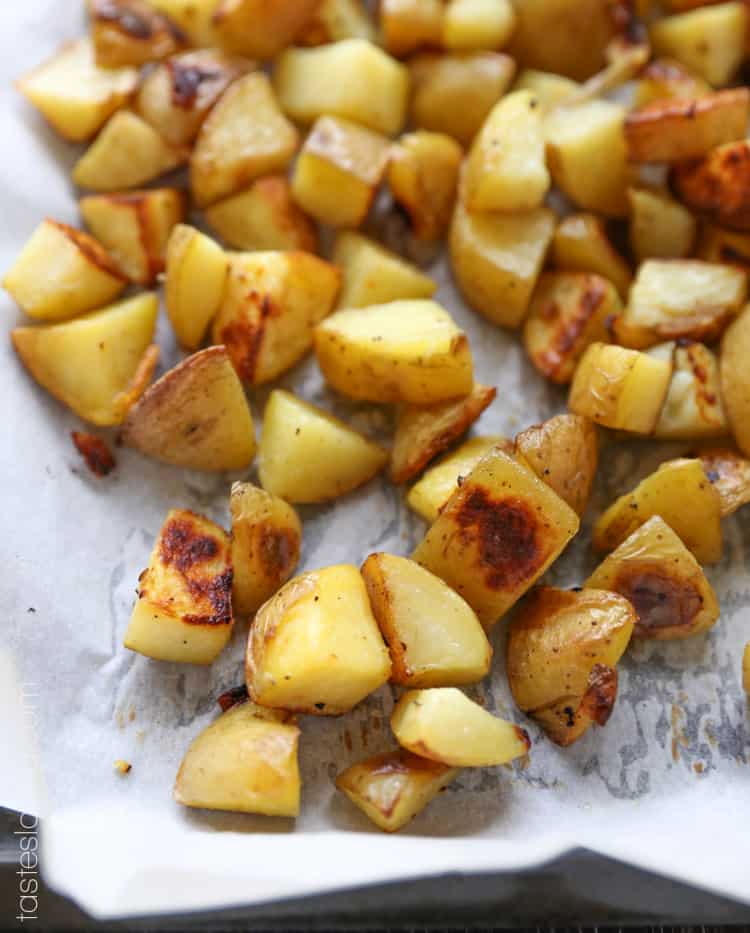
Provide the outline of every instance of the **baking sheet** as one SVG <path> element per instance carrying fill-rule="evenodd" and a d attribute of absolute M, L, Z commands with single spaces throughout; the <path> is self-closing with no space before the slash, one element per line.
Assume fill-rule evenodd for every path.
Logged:
<path fill-rule="evenodd" d="M 12 753 L 0 765 L 0 805 L 45 812 L 45 872 L 50 883 L 100 917 L 237 905 L 437 872 L 520 869 L 579 845 L 750 902 L 750 844 L 747 833 L 749 732 L 746 702 L 740 684 L 741 648 L 750 637 L 750 585 L 747 572 L 750 514 L 727 521 L 725 559 L 709 573 L 722 602 L 722 620 L 712 632 L 681 644 L 634 646 L 621 666 L 620 695 L 608 728 L 592 730 L 571 750 L 553 748 L 512 706 L 503 671 L 502 625 L 496 635 L 492 680 L 472 691 L 497 713 L 525 724 L 534 742 L 528 765 L 463 772 L 458 781 L 396 838 L 381 836 L 332 786 L 332 777 L 346 765 L 390 746 L 388 719 L 394 694 L 386 687 L 353 714 L 339 719 L 304 718 L 301 760 L 304 782 L 302 815 L 298 822 L 189 811 L 171 801 L 171 783 L 188 742 L 217 714 L 216 696 L 240 681 L 245 627 L 239 626 L 227 651 L 210 670 L 148 661 L 121 648 L 138 578 L 168 508 L 189 506 L 227 524 L 230 476 L 205 476 L 154 464 L 129 451 L 117 450 L 119 469 L 104 481 L 89 475 L 69 441 L 77 420 L 29 380 L 3 339 L 0 384 L 5 411 L 0 426 L 3 524 L 0 602 L 6 619 L 0 664 L 16 670 L 3 678 L 0 702 Z M 78 1 L 27 0 L 0 8 L 0 96 L 2 216 L 0 267 L 5 270 L 43 216 L 76 223 L 76 205 L 68 173 L 77 151 L 59 142 L 9 83 L 83 28 Z M 330 506 L 301 509 L 305 528 L 302 570 L 339 562 L 359 563 L 375 549 L 407 554 L 425 529 L 386 480 L 376 480 L 360 493 Z M 438 297 L 469 332 L 479 380 L 500 386 L 498 399 L 481 420 L 481 431 L 510 434 L 563 408 L 565 398 L 531 373 L 516 340 L 464 309 L 440 263 L 431 270 L 442 283 Z M 680 448 L 633 444 L 606 448 L 591 515 Z M 376 436 L 388 437 L 390 413 L 333 398 L 308 360 L 282 382 Z M 578 584 L 595 563 L 589 547 L 590 517 L 582 534 L 548 576 L 555 584 Z M 163 319 L 158 334 L 168 365 L 180 358 Z M 0 298 L 8 328 L 21 318 L 9 298 Z M 126 779 L 114 773 L 113 761 L 122 757 L 134 765 Z M 256 392 L 251 400 L 258 421 L 266 394 Z M 35 789 L 36 772 L 43 773 L 46 792 Z"/>

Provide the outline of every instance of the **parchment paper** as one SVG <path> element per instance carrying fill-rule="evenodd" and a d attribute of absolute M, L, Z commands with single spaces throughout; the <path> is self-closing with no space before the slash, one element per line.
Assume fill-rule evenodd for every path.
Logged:
<path fill-rule="evenodd" d="M 331 786 L 334 775 L 348 764 L 393 745 L 387 724 L 394 697 L 388 687 L 346 718 L 302 720 L 303 811 L 295 827 L 290 821 L 188 812 L 171 801 L 171 784 L 189 741 L 217 715 L 216 696 L 240 681 L 245 627 L 239 627 L 227 651 L 210 670 L 150 661 L 121 648 L 139 574 L 169 507 L 191 507 L 227 524 L 230 477 L 181 472 L 118 449 L 119 470 L 104 481 L 90 476 L 74 451 L 68 434 L 79 423 L 26 376 L 6 340 L 0 341 L 2 513 L 0 600 L 5 619 L 1 664 L 13 663 L 20 688 L 4 675 L 0 698 L 8 747 L 0 768 L 3 806 L 45 809 L 44 867 L 50 883 L 101 917 L 244 904 L 344 886 L 438 872 L 519 869 L 579 845 L 750 902 L 748 714 L 740 682 L 741 647 L 750 637 L 750 593 L 746 555 L 750 540 L 750 513 L 725 522 L 725 560 L 709 574 L 721 597 L 722 619 L 711 633 L 682 643 L 634 645 L 622 664 L 619 699 L 607 729 L 593 729 L 572 749 L 554 748 L 513 706 L 505 683 L 501 626 L 496 634 L 493 678 L 473 692 L 498 713 L 525 724 L 534 739 L 529 765 L 463 772 L 458 781 L 396 838 L 383 837 Z M 79 3 L 27 0 L 0 8 L 2 238 L 0 264 L 4 270 L 45 215 L 76 223 L 78 213 L 68 173 L 77 151 L 61 143 L 9 84 L 83 27 Z M 303 570 L 343 561 L 359 563 L 374 549 L 408 554 L 425 528 L 405 506 L 401 493 L 381 479 L 335 505 L 304 509 Z M 481 420 L 481 432 L 513 433 L 563 408 L 565 398 L 532 373 L 515 338 L 485 323 L 463 306 L 438 263 L 439 297 L 470 334 L 479 380 L 500 386 L 499 398 Z M 680 448 L 633 444 L 606 449 L 591 515 Z M 282 381 L 361 428 L 386 439 L 393 422 L 389 411 L 344 403 L 326 391 L 310 360 Z M 548 576 L 558 584 L 578 584 L 596 563 L 589 546 L 590 517 L 582 534 Z M 167 365 L 180 358 L 163 319 L 159 331 Z M 1 297 L 7 330 L 21 318 L 8 296 Z M 32 684 L 36 691 L 31 718 L 18 696 Z M 45 777 L 46 797 L 33 791 L 35 762 Z M 119 757 L 134 764 L 125 779 L 112 768 Z M 257 392 L 251 401 L 258 421 L 265 395 Z M 30 766 L 27 741 L 37 748 Z"/>

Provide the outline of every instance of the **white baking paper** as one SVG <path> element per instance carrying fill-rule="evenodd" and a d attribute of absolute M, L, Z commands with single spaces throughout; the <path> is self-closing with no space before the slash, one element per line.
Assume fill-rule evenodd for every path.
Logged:
<path fill-rule="evenodd" d="M 209 670 L 149 661 L 121 648 L 137 581 L 165 514 L 170 507 L 191 507 L 226 523 L 230 478 L 181 472 L 118 449 L 119 470 L 104 481 L 89 475 L 69 441 L 77 420 L 31 382 L 5 339 L 0 341 L 2 516 L 0 598 L 5 620 L 1 651 L 12 657 L 20 686 L 39 685 L 32 719 L 2 691 L 3 730 L 11 745 L 0 765 L 1 804 L 30 809 L 42 800 L 21 757 L 35 740 L 48 795 L 44 836 L 44 869 L 49 883 L 100 917 L 250 904 L 353 885 L 441 872 L 521 869 L 580 846 L 750 902 L 748 715 L 740 680 L 741 648 L 750 637 L 750 586 L 747 573 L 750 513 L 726 522 L 726 557 L 710 574 L 721 598 L 724 616 L 713 632 L 683 643 L 636 645 L 622 664 L 619 701 L 607 729 L 594 729 L 568 751 L 553 746 L 512 707 L 503 672 L 502 625 L 498 633 L 492 679 L 474 691 L 492 709 L 529 727 L 534 742 L 528 765 L 463 772 L 457 782 L 396 838 L 382 836 L 333 788 L 332 779 L 345 765 L 393 745 L 388 726 L 393 691 L 385 688 L 353 714 L 337 719 L 303 719 L 303 813 L 298 822 L 186 811 L 171 801 L 171 785 L 180 760 L 191 739 L 217 715 L 216 696 L 240 681 L 245 630 L 240 627 L 223 657 Z M 68 173 L 77 151 L 61 143 L 11 87 L 11 81 L 83 27 L 78 0 L 26 0 L 0 7 L 0 80 L 2 220 L 0 264 L 5 270 L 27 237 L 45 215 L 76 223 L 76 204 Z M 408 554 L 424 527 L 404 505 L 402 494 L 380 478 L 360 493 L 327 507 L 301 509 L 305 525 L 303 569 L 344 561 L 359 563 L 374 549 Z M 462 306 L 440 265 L 441 299 L 470 334 L 479 380 L 500 386 L 499 398 L 481 420 L 481 431 L 510 434 L 563 408 L 564 398 L 532 373 L 515 338 L 485 323 Z M 592 515 L 679 449 L 634 444 L 606 450 Z M 334 399 L 309 360 L 283 382 L 365 430 L 387 438 L 391 413 Z M 577 584 L 595 564 L 589 545 L 590 518 L 583 534 L 549 575 L 556 583 Z M 163 320 L 159 330 L 167 364 L 179 358 Z M 8 296 L 0 298 L 7 330 L 21 318 Z M 115 758 L 134 765 L 127 778 L 114 773 Z M 252 398 L 259 417 L 264 395 Z"/>

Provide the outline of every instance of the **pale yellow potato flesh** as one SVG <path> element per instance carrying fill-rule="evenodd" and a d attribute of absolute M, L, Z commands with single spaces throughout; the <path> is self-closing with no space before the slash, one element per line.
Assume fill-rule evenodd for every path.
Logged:
<path fill-rule="evenodd" d="M 750 352 L 750 306 L 746 306 L 742 312 L 727 328 L 722 341 L 720 355 L 720 376 L 723 401 L 737 445 L 745 455 L 750 456 L 750 371 L 747 364 Z"/>
<path fill-rule="evenodd" d="M 217 5 L 218 0 L 149 0 L 152 6 L 169 16 L 188 36 L 194 45 L 200 47 L 211 47 L 219 44 L 218 35 L 213 24 L 213 18 Z"/>
<path fill-rule="evenodd" d="M 444 11 L 442 25 L 442 42 L 445 48 L 451 51 L 471 51 L 503 48 L 512 35 L 516 22 L 516 16 L 513 5 L 509 0 L 448 0 Z"/>
<path fill-rule="evenodd" d="M 311 23 L 321 0 L 241 0 L 217 0 L 212 22 L 221 46 L 231 52 L 253 58 L 264 60 L 272 59 L 295 41 Z"/>
<path fill-rule="evenodd" d="M 750 461 L 739 455 L 736 451 L 726 448 L 709 448 L 700 448 L 695 454 L 702 462 L 705 473 L 720 495 L 722 518 L 730 516 L 743 506 L 750 503 Z"/>
<path fill-rule="evenodd" d="M 695 99 L 711 92 L 711 86 L 702 78 L 673 58 L 655 58 L 643 70 L 636 84 L 634 100 L 635 107 L 642 107 L 654 102 L 684 98 Z"/>
<path fill-rule="evenodd" d="M 313 46 L 330 43 L 350 38 L 362 38 L 371 41 L 377 40 L 375 26 L 361 0 L 321 0 L 311 22 L 298 40 L 298 45 Z"/>
<path fill-rule="evenodd" d="M 658 422 L 654 432 L 654 437 L 668 440 L 714 438 L 727 435 L 730 431 L 721 395 L 718 357 L 703 344 L 683 340 L 676 344 L 659 345 L 650 351 L 653 355 L 662 354 L 672 358 L 674 369 L 668 393 Z"/>
<path fill-rule="evenodd" d="M 558 269 L 571 271 L 595 273 L 610 281 L 617 289 L 622 299 L 627 298 L 632 278 L 631 270 L 627 262 L 615 249 L 608 237 L 601 219 L 592 214 L 572 214 L 562 221 L 555 232 L 551 253 L 552 262 Z"/>
<path fill-rule="evenodd" d="M 560 75 L 530 68 L 526 68 L 518 76 L 514 85 L 514 90 L 527 90 L 533 92 L 545 114 L 576 92 L 580 87 L 579 83 Z"/>
<path fill-rule="evenodd" d="M 367 307 L 401 299 L 431 298 L 437 289 L 437 284 L 415 266 L 371 239 L 352 231 L 343 231 L 337 236 L 331 261 L 342 270 L 342 285 L 337 305 L 338 309 Z"/>
<path fill-rule="evenodd" d="M 643 189 L 631 188 L 628 192 L 630 207 L 630 244 L 634 255 L 639 263 L 649 259 L 677 259 L 686 257 L 691 253 L 696 239 L 698 226 L 696 220 L 688 210 L 665 192 Z"/>

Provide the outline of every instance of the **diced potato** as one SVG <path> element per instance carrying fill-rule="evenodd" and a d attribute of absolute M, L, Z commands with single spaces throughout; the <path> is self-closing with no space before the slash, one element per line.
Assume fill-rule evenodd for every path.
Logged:
<path fill-rule="evenodd" d="M 746 36 L 749 26 L 747 9 L 742 2 L 728 2 L 663 18 L 652 23 L 649 28 L 649 37 L 654 53 L 659 56 L 673 57 L 717 88 L 730 82 L 744 59 Z"/>
<path fill-rule="evenodd" d="M 524 603 L 510 625 L 506 653 L 506 666 L 510 688 L 518 708 L 536 720 L 554 742 L 565 747 L 578 740 L 593 724 L 606 725 L 615 704 L 618 683 L 616 666 L 628 646 L 636 623 L 636 614 L 631 604 L 621 596 L 602 588 L 566 591 L 550 587 L 543 587 L 536 590 Z"/>
<path fill-rule="evenodd" d="M 206 518 L 189 511 L 176 509 L 170 511 L 155 543 L 148 567 L 139 577 L 138 596 L 124 640 L 124 647 L 156 660 L 198 664 L 211 664 L 226 646 L 234 626 L 231 603 L 232 569 L 229 537 L 224 530 Z"/>
<path fill-rule="evenodd" d="M 246 190 L 214 204 L 206 209 L 205 216 L 207 221 L 225 242 L 236 249 L 245 250 L 299 250 L 315 253 L 318 248 L 318 235 L 315 225 L 293 200 L 290 186 L 286 176 L 269 176 L 257 180 Z"/>
<path fill-rule="evenodd" d="M 378 755 L 353 765 L 338 775 L 335 786 L 376 825 L 385 832 L 395 832 L 405 826 L 457 777 L 459 770 L 400 749 Z"/>
<path fill-rule="evenodd" d="M 380 133 L 394 135 L 400 131 L 406 119 L 409 89 L 409 74 L 407 69 L 369 41 L 359 38 L 351 38 L 314 49 L 289 49 L 282 53 L 277 63 L 274 76 L 275 87 L 284 111 L 295 120 L 308 124 L 325 115 L 351 120 Z"/>
<path fill-rule="evenodd" d="M 505 46 L 512 34 L 516 23 L 516 16 L 511 0 L 449 0 L 445 6 L 442 27 L 442 43 L 450 51 L 477 51 L 497 49 Z"/>
<path fill-rule="evenodd" d="M 738 447 L 745 455 L 750 456 L 750 369 L 748 365 L 750 350 L 750 306 L 747 306 L 739 317 L 727 328 L 722 341 L 720 355 L 720 368 L 721 390 L 725 409 Z"/>
<path fill-rule="evenodd" d="M 230 85 L 202 125 L 190 163 L 190 176 L 192 193 L 199 206 L 204 207 L 245 188 L 256 178 L 286 168 L 297 148 L 299 139 L 297 131 L 280 110 L 267 76 L 261 72 L 253 72 L 240 78 Z"/>
<path fill-rule="evenodd" d="M 596 342 L 588 348 L 578 366 L 571 387 L 568 405 L 570 411 L 586 416 L 596 423 L 606 427 L 642 434 L 651 434 L 656 426 L 669 388 L 672 372 L 671 361 L 655 359 L 645 353 Z"/>
<path fill-rule="evenodd" d="M 588 346 L 597 341 L 604 342 L 608 341 L 608 321 L 622 312 L 622 305 L 614 285 L 599 275 L 574 272 L 550 272 L 542 276 L 534 293 L 524 327 L 524 342 L 528 356 L 538 371 L 555 383 L 566 384 L 572 380 L 578 362 Z"/>
<path fill-rule="evenodd" d="M 466 301 L 477 311 L 494 323 L 511 328 L 519 327 L 525 316 L 555 230 L 556 216 L 552 211 L 542 208 L 528 212 L 514 214 L 470 213 L 460 201 L 454 213 L 449 242 L 451 263 L 456 282 Z"/>
<path fill-rule="evenodd" d="M 581 517 L 585 513 L 598 466 L 598 437 L 593 423 L 581 415 L 563 414 L 554 417 L 541 424 L 533 426 L 518 434 L 515 440 L 514 452 L 517 459 L 529 467 L 548 485 Z"/>
<path fill-rule="evenodd" d="M 672 59 L 657 58 L 651 61 L 641 72 L 635 90 L 634 104 L 638 107 L 643 107 L 653 102 L 677 99 L 694 99 L 711 92 L 711 87 L 704 79 L 690 71 L 681 63 Z"/>
<path fill-rule="evenodd" d="M 371 555 L 364 564 L 361 571 L 366 584 L 373 612 L 390 652 L 392 661 L 392 682 L 413 687 L 441 687 L 477 683 L 487 675 L 491 662 L 492 650 L 477 616 L 465 601 L 438 577 L 413 561 L 403 557 L 380 553 Z"/>
<path fill-rule="evenodd" d="M 598 520 L 594 528 L 593 539 L 594 547 L 600 551 L 611 551 L 617 547 L 654 515 L 659 515 L 675 532 L 700 563 L 711 564 L 719 562 L 722 554 L 721 507 L 719 494 L 705 475 L 701 461 L 697 459 L 678 459 L 664 463 L 653 473 L 640 482 L 633 490 L 617 499 Z"/>
<path fill-rule="evenodd" d="M 292 503 L 311 503 L 324 502 L 347 494 L 370 480 L 385 466 L 388 456 L 386 451 L 336 418 L 282 390 L 273 390 L 266 407 L 259 453 L 259 473 L 261 484 L 265 490 Z"/>
<path fill-rule="evenodd" d="M 218 36 L 212 22 L 218 0 L 149 0 L 150 5 L 169 16 L 189 37 L 193 45 L 204 48 L 218 45 Z"/>
<path fill-rule="evenodd" d="M 351 38 L 362 38 L 374 42 L 376 38 L 375 27 L 361 0 L 321 0 L 313 16 L 312 20 L 296 42 L 301 45 L 316 46 Z"/>
<path fill-rule="evenodd" d="M 444 687 L 422 690 L 410 690 L 398 700 L 391 718 L 391 726 L 395 736 L 401 746 L 418 755 L 455 767 L 482 767 L 504 764 L 526 755 L 530 747 L 530 741 L 526 732 L 518 726 L 493 716 L 455 687 Z"/>
<path fill-rule="evenodd" d="M 529 91 L 515 91 L 501 99 L 491 112 L 475 139 L 468 158 L 463 193 L 467 207 L 472 211 L 525 211 L 541 207 L 550 185 L 550 177 L 545 164 L 545 151 L 541 107 L 537 98 Z"/>
<path fill-rule="evenodd" d="M 388 681 L 391 671 L 390 658 L 371 610 L 364 581 L 356 566 L 339 565 L 308 573 L 291 580 L 259 610 L 250 631 L 246 656 L 246 674 L 249 696 L 260 705 L 319 715 L 337 715 L 348 711 Z"/>
<path fill-rule="evenodd" d="M 16 87 L 29 100 L 60 135 L 72 142 L 83 142 L 94 136 L 116 110 L 125 105 L 137 87 L 139 76 L 136 68 L 105 69 L 97 66 L 92 42 L 87 38 L 64 44 L 54 57 L 19 80 Z"/>
<path fill-rule="evenodd" d="M 166 267 L 167 244 L 173 230 L 184 218 L 188 206 L 183 191 L 172 188 L 161 188 L 136 191 L 110 195 L 93 195 L 82 198 L 79 207 L 86 226 L 108 249 L 119 268 L 131 281 L 146 285 L 153 284 Z"/>
<path fill-rule="evenodd" d="M 442 44 L 445 9 L 445 0 L 381 0 L 379 7 L 379 22 L 384 46 L 389 53 L 396 56 L 404 56 L 423 47 L 438 47 Z"/>
<path fill-rule="evenodd" d="M 391 150 L 388 172 L 388 182 L 394 201 L 408 213 L 416 239 L 432 241 L 442 239 L 449 225 L 456 197 L 459 173 L 463 153 L 461 147 L 448 135 L 419 130 L 403 136 Z"/>
<path fill-rule="evenodd" d="M 684 638 L 709 630 L 719 618 L 719 605 L 716 595 L 697 561 L 677 535 L 661 516 L 655 515 L 627 537 L 619 547 L 603 561 L 586 583 L 587 587 L 605 588 L 620 593 L 632 603 L 637 615 L 634 637 L 664 640 Z"/>
<path fill-rule="evenodd" d="M 170 20 L 143 0 L 89 0 L 90 27 L 97 65 L 103 68 L 118 68 L 128 66 L 140 66 L 146 63 L 159 60 L 173 54 L 185 45 L 186 37 Z"/>
<path fill-rule="evenodd" d="M 26 314 L 37 320 L 52 321 L 71 317 L 98 307 L 116 298 L 126 288 L 126 280 L 104 247 L 91 236 L 65 224 L 46 219 L 36 230 L 3 280 L 3 285 Z"/>
<path fill-rule="evenodd" d="M 332 261 L 342 272 L 343 280 L 338 302 L 338 308 L 361 308 L 401 299 L 431 298 L 437 289 L 437 284 L 417 268 L 379 244 L 355 232 L 345 231 L 337 236 L 334 247 Z"/>
<path fill-rule="evenodd" d="M 473 388 L 473 363 L 467 337 L 443 308 L 434 302 L 425 300 L 410 300 L 372 306 L 366 309 L 346 309 L 336 312 L 316 327 L 314 339 L 316 355 L 326 381 L 339 392 L 354 399 L 381 402 L 403 402 L 418 405 L 429 405 L 468 394 Z"/>
<path fill-rule="evenodd" d="M 612 282 L 623 299 L 627 297 L 632 277 L 630 268 L 625 260 L 615 249 L 608 237 L 604 226 L 599 218 L 591 214 L 573 214 L 564 219 L 557 228 L 554 236 L 552 248 L 552 261 L 557 268 L 571 271 L 595 273 Z"/>
<path fill-rule="evenodd" d="M 476 384 L 470 394 L 463 398 L 428 407 L 416 406 L 406 406 L 400 411 L 391 456 L 390 479 L 397 484 L 405 483 L 418 474 L 430 461 L 464 434 L 496 397 L 496 388 Z"/>
<path fill-rule="evenodd" d="M 235 483 L 232 487 L 230 501 L 232 523 L 233 603 L 235 612 L 244 616 L 252 615 L 293 575 L 299 561 L 302 536 L 302 525 L 294 509 L 283 500 L 248 483 Z"/>
<path fill-rule="evenodd" d="M 191 807 L 295 818 L 299 813 L 301 785 L 298 763 L 298 746 L 300 731 L 293 719 L 283 714 L 274 717 L 247 701 L 230 708 L 193 740 L 178 772 L 174 788 L 174 798 L 178 803 Z"/>
<path fill-rule="evenodd" d="M 322 117 L 315 124 L 304 145 L 296 164 L 292 180 L 292 189 L 295 200 L 312 216 L 327 225 L 355 227 L 361 224 L 369 211 L 386 171 L 390 152 L 388 139 L 347 120 L 331 117 Z"/>
<path fill-rule="evenodd" d="M 495 448 L 484 457 L 455 492 L 414 553 L 413 558 L 454 588 L 472 606 L 486 629 L 490 629 L 545 572 L 561 553 L 579 529 L 579 518 L 565 502 L 527 467 L 518 462 L 499 448 Z"/>
<path fill-rule="evenodd" d="M 215 345 L 186 358 L 159 379 L 129 412 L 122 434 L 123 443 L 159 461 L 184 468 L 214 472 L 244 469 L 250 465 L 254 457 L 256 445 L 252 416 L 243 390 L 224 347 Z"/>
<path fill-rule="evenodd" d="M 718 358 L 706 346 L 698 342 L 680 341 L 677 345 L 668 344 L 665 349 L 669 355 L 673 355 L 673 373 L 668 394 L 654 433 L 657 438 L 675 440 L 714 437 L 720 437 L 730 432 L 721 397 Z M 661 351 L 661 345 L 652 352 Z"/>
<path fill-rule="evenodd" d="M 631 188 L 628 192 L 630 207 L 630 243 L 633 254 L 639 263 L 649 259 L 681 259 L 691 254 L 696 239 L 697 223 L 689 211 L 663 191 Z"/>
<path fill-rule="evenodd" d="M 159 356 L 148 352 L 153 339 L 158 309 L 157 295 L 146 293 L 64 323 L 14 329 L 11 334 L 14 349 L 35 380 L 56 398 L 85 420 L 101 426 L 121 424 L 129 406 L 146 389 Z"/>
<path fill-rule="evenodd" d="M 560 75 L 528 68 L 519 74 L 514 86 L 514 90 L 527 90 L 532 92 L 538 101 L 543 113 L 547 113 L 567 98 L 572 96 L 581 87 L 578 83 Z"/>
<path fill-rule="evenodd" d="M 229 266 L 229 258 L 216 242 L 191 226 L 180 224 L 173 229 L 167 245 L 166 262 L 165 300 L 167 312 L 179 344 L 186 350 L 195 351 L 201 344 L 210 323 L 220 308 L 224 294 Z"/>
<path fill-rule="evenodd" d="M 721 448 L 705 448 L 696 452 L 695 456 L 701 460 L 706 475 L 720 496 L 722 518 L 730 516 L 746 504 L 750 503 L 750 462 L 731 449 Z"/>
<path fill-rule="evenodd" d="M 213 324 L 213 341 L 225 345 L 240 377 L 249 384 L 257 385 L 273 380 L 299 362 L 312 347 L 314 328 L 333 308 L 340 286 L 340 274 L 336 267 L 312 254 L 296 251 L 270 251 L 234 254 L 230 258 L 229 273 L 223 300 Z"/>
<path fill-rule="evenodd" d="M 104 192 L 115 192 L 134 188 L 143 185 L 184 164 L 187 158 L 187 151 L 169 145 L 151 126 L 134 113 L 127 111 L 121 111 L 112 116 L 94 142 L 75 165 L 72 175 L 74 183 L 82 188 Z"/>
<path fill-rule="evenodd" d="M 509 87 L 515 72 L 515 64 L 512 58 L 504 54 L 490 51 L 447 55 L 423 54 L 415 57 L 410 63 L 412 89 L 411 116 L 413 124 L 420 129 L 447 134 L 466 146 L 470 143 L 497 102 Z"/>
<path fill-rule="evenodd" d="M 750 231 L 750 141 L 743 141 L 721 145 L 701 159 L 680 164 L 672 169 L 671 182 L 677 196 L 688 208 L 721 225 L 734 230 Z"/>
<path fill-rule="evenodd" d="M 265 60 L 273 58 L 289 45 L 310 25 L 321 0 L 219 0 L 212 19 L 221 46 L 231 52 L 258 59 Z"/>
<path fill-rule="evenodd" d="M 709 223 L 702 223 L 701 229 L 695 256 L 704 261 L 738 266 L 745 269 L 750 269 L 750 233 L 743 233 L 725 230 Z"/>

